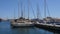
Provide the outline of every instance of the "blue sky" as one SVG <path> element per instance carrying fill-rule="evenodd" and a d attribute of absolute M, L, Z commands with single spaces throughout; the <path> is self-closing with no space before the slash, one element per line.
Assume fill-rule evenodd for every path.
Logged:
<path fill-rule="evenodd" d="M 14 18 L 14 8 L 15 10 L 15 17 L 18 18 L 18 0 L 0 0 L 0 18 Z M 60 14 L 59 16 L 60 12 L 60 0 L 47 0 L 47 3 L 50 14 L 51 17 L 55 17 L 60 18 Z M 32 6 L 33 7 L 35 15 L 36 17 L 36 15 L 37 9 L 36 11 L 37 7 L 36 9 L 37 5 L 38 2 L 39 6 L 41 15 L 40 19 L 41 18 L 45 17 L 44 16 L 44 0 L 30 0 L 30 4 L 31 6 L 29 7 L 30 13 L 30 18 L 34 18 L 33 13 L 31 7 Z M 20 2 L 22 1 L 23 5 L 23 9 L 25 5 L 25 16 L 27 19 L 28 6 L 27 8 L 28 4 L 27 0 L 22 0 Z M 21 12 L 21 2 L 20 4 L 20 8 L 19 6 Z M 48 13 L 46 13 L 47 15 L 48 17 Z M 47 11 L 46 10 L 46 12 L 47 12 Z"/>

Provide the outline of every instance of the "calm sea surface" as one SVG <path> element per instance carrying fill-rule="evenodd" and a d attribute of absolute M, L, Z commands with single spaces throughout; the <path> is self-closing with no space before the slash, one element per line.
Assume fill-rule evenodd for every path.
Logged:
<path fill-rule="evenodd" d="M 16 28 L 12 29 L 10 25 L 10 22 L 6 21 L 7 22 L 0 22 L 0 34 L 60 34 L 58 33 L 54 32 L 56 33 L 50 31 L 38 28 L 34 27 L 28 28 Z"/>

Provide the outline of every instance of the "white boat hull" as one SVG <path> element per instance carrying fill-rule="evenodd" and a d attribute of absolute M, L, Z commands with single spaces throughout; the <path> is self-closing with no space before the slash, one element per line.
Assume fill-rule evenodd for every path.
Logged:
<path fill-rule="evenodd" d="M 28 23 L 12 23 L 11 25 L 14 27 L 30 27 L 31 25 L 31 27 L 35 25 L 31 23 L 26 24 Z"/>

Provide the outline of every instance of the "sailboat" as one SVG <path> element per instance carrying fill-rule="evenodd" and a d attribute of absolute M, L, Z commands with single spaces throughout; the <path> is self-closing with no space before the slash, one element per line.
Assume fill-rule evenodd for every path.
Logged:
<path fill-rule="evenodd" d="M 32 26 L 30 27 L 34 26 L 34 23 L 30 21 L 32 20 L 29 19 L 29 5 L 28 7 L 28 19 L 23 18 L 23 10 L 21 10 L 21 16 L 20 18 L 12 20 L 11 22 L 11 26 L 14 27 L 28 27 Z M 18 5 L 18 14 L 19 12 L 19 3 Z M 22 3 L 21 5 L 21 9 L 22 9 Z M 18 15 L 18 17 L 19 17 L 19 16 Z"/>
<path fill-rule="evenodd" d="M 44 23 L 39 23 L 36 25 L 34 26 L 38 27 L 47 29 L 55 31 L 60 31 L 60 24 L 58 22 L 56 25 L 55 21 L 52 25 L 51 21 L 49 21 L 50 23 L 48 25 L 47 21 L 44 21 Z M 44 14 L 46 18 L 46 1 L 47 0 L 44 0 L 44 12 L 45 14 Z M 49 18 L 50 18 L 50 17 L 49 16 Z"/>

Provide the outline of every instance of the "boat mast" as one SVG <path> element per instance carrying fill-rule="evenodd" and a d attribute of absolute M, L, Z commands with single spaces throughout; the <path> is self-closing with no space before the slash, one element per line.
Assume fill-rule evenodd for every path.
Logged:
<path fill-rule="evenodd" d="M 28 20 L 29 18 L 29 0 L 28 1 Z"/>
<path fill-rule="evenodd" d="M 37 19 L 39 19 L 39 6 L 37 2 Z"/>
<path fill-rule="evenodd" d="M 30 5 L 34 16 L 34 19 L 36 17 L 34 11 L 34 10 L 30 2 L 31 1 L 28 1 L 29 7 Z"/>
<path fill-rule="evenodd" d="M 14 9 L 14 20 L 15 18 L 15 7 Z"/>
<path fill-rule="evenodd" d="M 23 12 L 22 1 L 21 4 L 21 16 L 23 19 Z"/>
<path fill-rule="evenodd" d="M 24 19 L 25 17 L 25 5 L 24 7 Z"/>
<path fill-rule="evenodd" d="M 20 7 L 20 0 L 18 0 L 18 19 L 20 16 L 20 10 L 19 5 Z"/>
<path fill-rule="evenodd" d="M 40 15 L 39 16 L 40 12 L 39 5 L 39 1 L 37 1 L 37 19 L 41 18 L 39 17 Z"/>
<path fill-rule="evenodd" d="M 36 17 L 34 11 L 34 10 L 31 4 L 30 3 L 32 11 L 34 16 L 35 19 Z"/>
<path fill-rule="evenodd" d="M 49 10 L 49 8 L 47 3 L 46 1 L 46 6 L 48 13 L 48 17 L 51 17 Z"/>
<path fill-rule="evenodd" d="M 46 18 L 46 11 L 48 11 L 48 15 L 50 18 L 50 13 L 48 7 L 46 0 L 44 0 L 44 14 Z"/>
<path fill-rule="evenodd" d="M 46 17 L 46 0 L 44 0 L 44 17 Z"/>
<path fill-rule="evenodd" d="M 44 0 L 44 16 L 46 19 L 46 0 Z M 46 21 L 45 19 L 45 23 L 46 25 Z"/>

